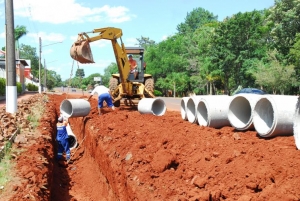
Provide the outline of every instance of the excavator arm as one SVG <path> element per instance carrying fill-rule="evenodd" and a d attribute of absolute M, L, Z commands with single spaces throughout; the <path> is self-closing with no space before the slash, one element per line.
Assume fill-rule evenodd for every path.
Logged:
<path fill-rule="evenodd" d="M 70 50 L 70 54 L 73 59 L 81 63 L 95 63 L 94 61 L 89 43 L 99 40 L 104 39 L 111 41 L 115 56 L 120 76 L 122 87 L 123 88 L 122 93 L 128 93 L 128 88 L 130 87 L 130 83 L 127 78 L 130 70 L 130 68 L 125 48 L 124 44 L 122 41 L 122 30 L 118 28 L 110 27 L 95 29 L 91 32 L 87 32 L 79 33 L 76 42 L 74 42 Z M 100 33 L 94 36 L 89 36 L 90 33 Z M 120 37 L 121 45 L 117 41 Z M 121 98 L 120 94 L 119 97 L 117 99 Z"/>

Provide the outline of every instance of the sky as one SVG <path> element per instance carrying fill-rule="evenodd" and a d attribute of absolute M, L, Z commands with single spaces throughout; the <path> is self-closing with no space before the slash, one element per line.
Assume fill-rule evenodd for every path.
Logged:
<path fill-rule="evenodd" d="M 195 9 L 201 7 L 217 16 L 219 21 L 223 21 L 223 19 L 239 12 L 247 12 L 269 8 L 274 5 L 274 0 L 158 0 L 144 1 L 132 0 L 128 1 L 120 0 L 99 1 L 91 0 L 13 0 L 14 12 L 14 26 L 26 26 L 28 33 L 19 40 L 19 44 L 25 44 L 35 48 L 39 56 L 39 38 L 41 38 L 42 44 L 41 62 L 46 68 L 54 71 L 61 76 L 63 81 L 71 77 L 71 71 L 73 65 L 73 78 L 78 67 L 84 69 L 85 77 L 95 73 L 103 74 L 106 67 L 111 63 L 116 61 L 111 42 L 107 40 L 101 40 L 90 43 L 95 64 L 76 64 L 70 56 L 70 48 L 77 38 L 78 33 L 85 32 L 90 32 L 98 28 L 112 27 L 121 28 L 123 33 L 122 40 L 126 46 L 136 46 L 137 42 L 136 38 L 148 37 L 158 43 L 164 40 L 168 37 L 177 33 L 177 25 L 184 22 L 187 15 Z M 0 21 L 2 21 L 2 26 L 0 26 L 0 48 L 5 46 L 5 0 L 0 0 Z"/>

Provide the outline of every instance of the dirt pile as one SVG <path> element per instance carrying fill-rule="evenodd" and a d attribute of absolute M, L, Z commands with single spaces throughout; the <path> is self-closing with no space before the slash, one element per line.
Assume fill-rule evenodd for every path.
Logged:
<path fill-rule="evenodd" d="M 33 96 L 29 98 L 18 103 L 18 110 L 19 111 L 14 114 L 7 113 L 5 107 L 1 107 L 0 110 L 0 147 L 4 145 L 5 142 L 11 138 L 13 133 L 15 133 L 19 128 L 23 131 L 31 131 L 33 130 L 33 126 L 29 120 L 31 118 L 33 118 L 33 116 L 29 108 L 29 107 L 37 102 L 42 101 L 43 97 L 43 96 L 39 95 L 37 96 Z"/>
<path fill-rule="evenodd" d="M 49 95 L 49 101 L 43 118 L 39 127 L 39 136 L 31 146 L 27 146 L 25 152 L 16 158 L 19 179 L 20 183 L 13 188 L 11 200 L 21 200 L 25 198 L 39 200 L 158 200 L 245 200 L 300 200 L 300 152 L 296 149 L 293 136 L 285 137 L 278 137 L 266 140 L 259 137 L 254 131 L 238 132 L 231 127 L 216 129 L 195 125 L 181 119 L 180 112 L 168 111 L 164 116 L 142 115 L 136 110 L 122 107 L 113 112 L 107 112 L 101 116 L 97 115 L 97 101 L 93 99 L 91 103 L 91 112 L 87 117 L 70 118 L 70 125 L 80 144 L 79 148 L 72 151 L 73 163 L 63 168 L 54 161 L 55 145 L 53 138 L 55 134 L 55 125 L 61 101 L 65 99 L 64 95 Z"/>

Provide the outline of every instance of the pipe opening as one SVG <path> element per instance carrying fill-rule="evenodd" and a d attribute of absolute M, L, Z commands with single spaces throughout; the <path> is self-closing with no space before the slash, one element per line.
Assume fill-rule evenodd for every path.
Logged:
<path fill-rule="evenodd" d="M 180 107 L 181 115 L 181 116 L 183 120 L 187 120 L 186 110 L 186 106 L 188 98 L 189 97 L 183 97 L 181 100 L 180 106 L 181 108 Z"/>
<path fill-rule="evenodd" d="M 196 108 L 193 98 L 189 98 L 189 100 L 187 102 L 186 112 L 187 118 L 189 122 L 194 123 L 196 120 Z"/>
<path fill-rule="evenodd" d="M 253 120 L 254 126 L 257 132 L 263 135 L 267 134 L 271 129 L 274 123 L 274 110 L 272 105 L 270 101 L 266 98 L 261 98 L 257 103 L 254 110 L 254 115 Z"/>
<path fill-rule="evenodd" d="M 78 145 L 78 143 L 75 135 L 69 135 L 68 137 L 68 141 L 70 149 L 71 150 L 77 147 Z"/>
<path fill-rule="evenodd" d="M 66 115 L 69 117 L 70 116 L 72 116 L 73 110 L 73 108 L 71 102 L 67 100 L 66 100 L 62 102 L 61 105 L 61 111 Z"/>
<path fill-rule="evenodd" d="M 240 96 L 233 99 L 230 104 L 228 114 L 228 118 L 233 127 L 234 127 L 237 129 L 241 128 L 245 128 L 249 123 L 251 120 L 252 115 L 252 111 L 251 106 L 248 100 L 244 97 L 243 97 Z"/>
<path fill-rule="evenodd" d="M 164 114 L 166 110 L 166 107 L 164 101 L 160 99 L 155 99 L 155 100 L 152 105 L 152 109 L 151 109 L 154 115 L 160 116 Z"/>
<path fill-rule="evenodd" d="M 198 124 L 201 126 L 207 126 L 208 124 L 208 111 L 206 106 L 204 102 L 202 101 L 201 100 L 198 104 L 197 111 L 197 116 Z"/>

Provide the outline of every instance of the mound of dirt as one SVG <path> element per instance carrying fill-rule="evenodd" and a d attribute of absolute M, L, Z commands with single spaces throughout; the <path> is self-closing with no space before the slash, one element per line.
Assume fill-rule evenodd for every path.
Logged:
<path fill-rule="evenodd" d="M 44 116 L 40 121 L 40 125 L 35 138 L 21 148 L 26 150 L 16 157 L 17 164 L 16 168 L 19 183 L 15 182 L 10 191 L 11 195 L 10 200 L 20 200 L 24 199 L 45 200 L 146 200 L 238 200 L 242 201 L 267 200 L 300 200 L 300 152 L 296 149 L 293 136 L 268 139 L 261 139 L 255 131 L 239 132 L 230 127 L 216 129 L 195 125 L 181 119 L 180 112 L 168 110 L 164 116 L 142 115 L 135 109 L 121 107 L 111 113 L 108 108 L 103 115 L 98 116 L 96 99 L 91 99 L 91 110 L 88 116 L 69 119 L 72 130 L 77 138 L 79 145 L 76 149 L 72 150 L 72 163 L 62 166 L 55 161 L 56 145 L 54 139 L 56 131 L 55 125 L 59 110 L 60 103 L 67 97 L 63 95 L 48 95 L 49 99 Z"/>

